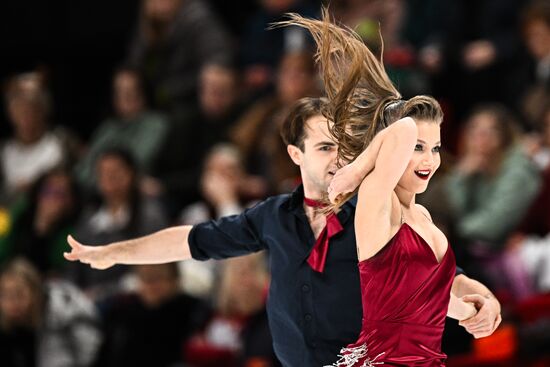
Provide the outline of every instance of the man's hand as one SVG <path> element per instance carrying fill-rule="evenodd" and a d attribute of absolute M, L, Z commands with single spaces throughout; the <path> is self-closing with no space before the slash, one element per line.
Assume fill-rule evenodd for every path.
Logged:
<path fill-rule="evenodd" d="M 473 303 L 478 311 L 476 315 L 466 320 L 460 321 L 459 325 L 463 326 L 469 333 L 473 335 L 476 339 L 488 336 L 492 334 L 500 324 L 502 320 L 500 312 L 501 311 L 500 304 L 496 298 L 492 297 L 484 297 L 478 294 L 464 295 L 461 299 L 465 302 L 469 302 Z"/>
<path fill-rule="evenodd" d="M 107 246 L 87 246 L 83 245 L 77 241 L 70 235 L 66 238 L 71 248 L 71 253 L 65 252 L 64 256 L 67 260 L 74 261 L 79 261 L 88 264 L 93 268 L 103 270 L 116 264 L 113 261 L 109 259 Z"/>

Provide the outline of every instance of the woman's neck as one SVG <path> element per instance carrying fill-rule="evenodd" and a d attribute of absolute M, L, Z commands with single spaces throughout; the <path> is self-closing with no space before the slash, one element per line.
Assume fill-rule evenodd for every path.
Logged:
<path fill-rule="evenodd" d="M 406 190 L 403 188 L 399 186 L 397 186 L 394 191 L 396 194 L 400 203 L 404 208 L 408 208 L 413 207 L 415 203 L 416 193 Z"/>

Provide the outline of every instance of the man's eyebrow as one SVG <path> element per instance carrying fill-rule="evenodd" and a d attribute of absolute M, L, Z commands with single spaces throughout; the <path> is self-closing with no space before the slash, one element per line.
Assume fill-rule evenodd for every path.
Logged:
<path fill-rule="evenodd" d="M 424 141 L 420 139 L 417 139 L 418 142 L 422 143 L 427 145 L 428 144 Z M 434 144 L 436 145 L 440 145 L 441 143 L 441 141 L 439 141 Z"/>
<path fill-rule="evenodd" d="M 332 146 L 336 146 L 336 143 L 335 143 L 331 141 L 324 141 L 320 142 L 314 145 L 315 147 L 320 146 L 325 146 L 327 145 Z"/>

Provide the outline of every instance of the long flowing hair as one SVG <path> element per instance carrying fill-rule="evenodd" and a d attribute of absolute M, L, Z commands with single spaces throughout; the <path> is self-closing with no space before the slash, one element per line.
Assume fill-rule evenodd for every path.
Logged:
<path fill-rule="evenodd" d="M 339 158 L 344 161 L 352 161 L 359 153 L 365 149 L 375 135 L 385 127 L 384 111 L 385 107 L 400 100 L 401 96 L 386 73 L 382 60 L 382 52 L 379 58 L 371 52 L 357 33 L 349 28 L 332 23 L 327 7 L 322 9 L 322 20 L 308 19 L 294 13 L 288 14 L 288 20 L 276 23 L 275 26 L 300 26 L 310 31 L 317 45 L 315 59 L 320 68 L 329 105 L 326 110 L 327 118 L 333 122 L 330 129 L 333 136 L 339 143 Z"/>
<path fill-rule="evenodd" d="M 359 154 L 365 150 L 377 133 L 400 118 L 408 116 L 440 123 L 444 117 L 438 102 L 434 98 L 420 95 L 403 102 L 401 95 L 387 74 L 383 64 L 383 40 L 379 58 L 373 54 L 355 31 L 345 26 L 338 25 L 333 22 L 327 8 L 323 8 L 321 20 L 305 18 L 295 13 L 288 14 L 288 20 L 276 23 L 273 27 L 288 26 L 298 26 L 309 30 L 317 46 L 315 59 L 322 74 L 328 105 L 323 111 L 329 122 L 329 130 L 332 136 L 338 143 L 338 163 L 342 165 L 355 160 Z M 337 205 L 332 205 L 326 210 L 335 210 L 356 194 L 357 190 L 340 198 Z"/>

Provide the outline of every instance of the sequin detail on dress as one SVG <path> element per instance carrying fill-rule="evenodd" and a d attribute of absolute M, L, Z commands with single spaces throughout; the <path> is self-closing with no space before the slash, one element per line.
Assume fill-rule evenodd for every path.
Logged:
<path fill-rule="evenodd" d="M 365 343 L 357 347 L 346 348 L 342 348 L 340 352 L 338 361 L 333 364 L 329 366 L 323 366 L 326 367 L 352 367 L 350 366 L 359 367 L 373 367 L 384 364 L 384 362 L 376 362 L 377 359 L 385 353 L 379 354 L 371 360 L 367 357 L 368 349 L 366 343 Z M 363 359 L 363 364 L 357 365 L 358 362 L 362 361 Z"/>

